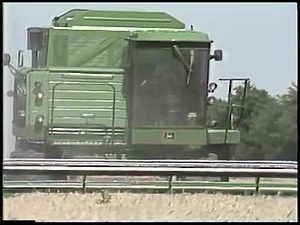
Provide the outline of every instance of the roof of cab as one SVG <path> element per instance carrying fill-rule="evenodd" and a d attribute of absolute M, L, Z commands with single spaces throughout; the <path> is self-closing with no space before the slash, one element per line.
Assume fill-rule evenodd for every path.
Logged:
<path fill-rule="evenodd" d="M 67 27 L 80 26 L 103 27 L 127 27 L 150 28 L 158 28 L 181 29 L 185 29 L 185 24 L 170 15 L 164 12 L 158 12 L 136 11 L 103 11 L 93 10 L 77 9 L 73 9 L 53 19 L 52 23 L 54 27 Z"/>
<path fill-rule="evenodd" d="M 202 32 L 190 31 L 174 31 L 171 30 L 167 31 L 144 31 L 132 32 L 129 37 L 128 39 L 134 41 L 165 41 L 184 42 L 211 42 L 209 38 L 208 34 Z"/>

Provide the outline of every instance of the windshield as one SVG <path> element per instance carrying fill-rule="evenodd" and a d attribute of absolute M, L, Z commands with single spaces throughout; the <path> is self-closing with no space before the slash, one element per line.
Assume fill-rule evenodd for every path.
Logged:
<path fill-rule="evenodd" d="M 136 51 L 134 59 L 133 72 L 133 126 L 155 125 L 170 126 L 199 125 L 203 124 L 203 110 L 205 106 L 202 99 L 206 98 L 205 93 L 206 83 L 207 79 L 208 49 L 177 48 L 177 50 L 173 48 L 141 48 Z M 195 121 L 191 124 L 191 118 Z"/>
<path fill-rule="evenodd" d="M 113 68 L 122 68 L 122 60 L 126 55 L 126 49 L 128 42 L 124 38 L 118 37 L 106 37 L 99 33 L 87 34 L 82 35 L 81 33 L 72 33 L 58 34 L 54 34 L 52 40 L 53 48 L 50 55 L 51 59 L 50 66 L 75 67 L 90 67 Z"/>

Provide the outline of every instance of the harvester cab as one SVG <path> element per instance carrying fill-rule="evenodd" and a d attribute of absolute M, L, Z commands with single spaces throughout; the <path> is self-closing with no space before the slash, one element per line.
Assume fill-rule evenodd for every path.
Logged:
<path fill-rule="evenodd" d="M 129 60 L 124 79 L 124 94 L 127 104 L 128 125 L 129 129 L 128 142 L 132 147 L 132 149 L 143 149 L 154 154 L 167 154 L 166 158 L 173 157 L 178 154 L 179 159 L 183 155 L 194 158 L 199 158 L 203 152 L 205 156 L 204 146 L 212 144 L 221 144 L 219 139 L 221 135 L 226 134 L 222 130 L 211 132 L 207 127 L 207 109 L 209 105 L 214 104 L 215 98 L 212 94 L 217 89 L 217 84 L 213 82 L 209 84 L 209 66 L 210 60 L 222 61 L 222 50 L 215 50 L 213 55 L 210 54 L 211 41 L 206 33 L 184 30 L 186 31 L 146 31 L 132 32 L 127 40 L 129 41 Z M 229 141 L 237 142 L 239 138 L 238 133 L 231 131 Z M 190 153 L 191 148 L 195 150 L 192 156 L 182 149 L 188 150 Z M 159 149 L 156 153 L 153 149 Z"/>
<path fill-rule="evenodd" d="M 206 122 L 207 95 L 208 90 L 213 93 L 217 86 L 216 82 L 208 84 L 208 68 L 210 59 L 214 59 L 218 61 L 222 60 L 222 50 L 215 50 L 215 55 L 210 55 L 210 46 L 211 42 L 205 33 L 184 31 L 180 32 L 168 31 L 149 31 L 147 32 L 141 32 L 131 33 L 128 39 L 130 43 L 129 48 L 130 53 L 129 72 L 124 78 L 127 100 L 131 105 L 129 113 L 129 122 L 131 127 L 140 127 L 155 126 L 166 127 L 205 126 Z M 209 96 L 210 104 L 212 102 L 213 97 Z"/>

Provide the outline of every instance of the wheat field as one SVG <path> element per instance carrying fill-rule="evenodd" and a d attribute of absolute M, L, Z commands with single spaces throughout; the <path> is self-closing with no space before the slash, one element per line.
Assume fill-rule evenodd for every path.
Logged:
<path fill-rule="evenodd" d="M 3 218 L 12 220 L 21 219 L 44 220 L 82 220 L 121 221 L 119 220 L 142 221 L 147 220 L 155 221 L 178 220 L 176 221 L 203 220 L 244 220 L 242 221 L 257 220 L 271 221 L 278 220 L 288 220 L 297 221 L 297 197 L 267 196 L 249 196 L 201 193 L 193 194 L 189 193 L 177 194 L 151 194 L 115 193 L 99 192 L 97 193 L 33 193 L 23 194 L 3 199 Z"/>

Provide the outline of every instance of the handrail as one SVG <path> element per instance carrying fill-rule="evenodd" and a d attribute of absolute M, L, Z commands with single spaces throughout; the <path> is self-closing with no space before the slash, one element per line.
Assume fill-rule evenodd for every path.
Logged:
<path fill-rule="evenodd" d="M 241 114 L 239 120 L 239 124 L 242 119 L 243 114 L 244 110 L 245 99 L 246 95 L 247 86 L 250 80 L 249 78 L 221 78 L 218 80 L 223 81 L 229 81 L 228 93 L 227 106 L 227 114 L 226 112 L 227 120 L 225 133 L 224 140 L 225 145 L 227 141 L 227 139 L 228 129 L 232 129 L 231 125 L 232 123 L 231 119 L 231 115 L 233 112 L 233 108 L 236 107 L 241 107 Z M 237 105 L 232 104 L 231 101 L 232 89 L 233 81 L 244 81 L 244 86 L 242 100 L 242 104 L 237 106 Z"/>

